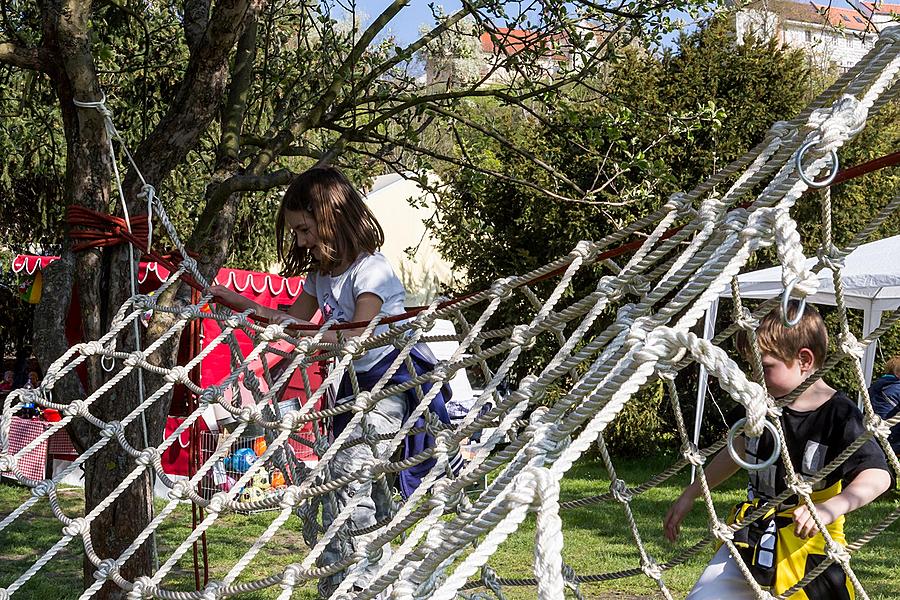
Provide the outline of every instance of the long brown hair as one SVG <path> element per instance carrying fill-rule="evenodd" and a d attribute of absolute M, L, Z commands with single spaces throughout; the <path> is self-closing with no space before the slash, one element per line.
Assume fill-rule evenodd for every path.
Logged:
<path fill-rule="evenodd" d="M 362 252 L 373 253 L 384 244 L 384 233 L 379 223 L 358 192 L 340 170 L 333 166 L 312 167 L 300 174 L 291 184 L 283 196 L 276 218 L 276 238 L 278 255 L 284 266 L 281 272 L 288 277 L 308 272 L 313 268 L 321 272 L 329 273 L 342 263 L 352 263 Z M 320 244 L 320 260 L 316 262 L 309 249 L 297 247 L 295 233 L 286 230 L 285 213 L 287 211 L 305 211 L 311 213 L 316 223 L 316 229 Z"/>

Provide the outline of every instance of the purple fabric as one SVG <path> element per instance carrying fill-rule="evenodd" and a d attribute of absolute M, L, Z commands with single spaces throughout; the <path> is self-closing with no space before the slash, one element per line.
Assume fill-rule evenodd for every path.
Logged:
<path fill-rule="evenodd" d="M 436 458 L 432 457 L 399 473 L 399 487 L 404 498 L 408 498 L 415 490 L 436 462 Z M 395 349 L 366 371 L 356 373 L 359 389 L 365 391 L 370 391 L 388 369 L 401 351 Z M 434 446 L 434 438 L 426 432 L 405 437 L 402 459 L 414 456 L 429 448 Z M 445 406 L 452 396 L 451 388 L 444 382 L 439 393 L 432 399 L 429 408 L 442 423 L 449 424 L 450 420 Z M 410 353 L 416 376 L 426 373 L 434 368 L 435 364 L 416 347 Z M 352 413 L 344 413 L 333 417 L 334 436 L 340 435 L 352 417 Z M 405 363 L 393 375 L 386 386 L 403 383 L 412 380 Z M 407 404 L 406 418 L 419 403 L 415 386 L 404 392 Z M 353 392 L 348 375 L 345 374 L 339 387 L 337 397 L 344 398 L 352 396 Z M 423 395 L 431 391 L 432 383 L 423 383 L 421 387 Z M 418 417 L 415 428 L 425 427 L 424 418 Z"/>

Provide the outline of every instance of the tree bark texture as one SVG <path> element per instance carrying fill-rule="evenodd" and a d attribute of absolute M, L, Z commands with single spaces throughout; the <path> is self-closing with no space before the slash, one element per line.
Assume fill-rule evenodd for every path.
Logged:
<path fill-rule="evenodd" d="M 50 69 L 62 113 L 67 145 L 65 194 L 73 203 L 102 212 L 122 214 L 113 185 L 112 156 L 102 114 L 93 108 L 76 108 L 73 100 L 94 101 L 102 97 L 90 46 L 90 22 L 93 6 L 91 0 L 50 0 L 44 4 L 42 50 L 56 68 Z M 200 3 L 193 3 L 191 58 L 171 109 L 134 154 L 146 179 L 158 186 L 195 146 L 216 116 L 228 81 L 229 55 L 248 15 L 260 7 L 245 0 L 224 0 L 216 4 L 204 28 L 194 27 L 204 20 Z M 137 249 L 131 257 L 126 245 L 72 254 L 69 240 L 61 258 L 47 272 L 47 286 L 35 318 L 36 353 L 45 368 L 67 349 L 65 326 L 73 289 L 77 289 L 84 340 L 97 340 L 108 331 L 116 311 L 131 294 L 130 276 L 141 254 Z M 91 541 L 99 559 L 118 558 L 151 521 L 153 509 L 150 474 L 146 472 L 91 521 Z M 85 506 L 88 513 L 105 501 L 137 464 L 113 439 L 85 464 Z M 139 403 L 138 379 L 134 373 L 92 403 L 90 413 L 104 421 L 122 421 Z M 159 444 L 170 404 L 166 397 L 146 412 L 146 433 L 140 417 L 124 430 L 128 444 L 137 449 Z M 88 359 L 86 389 L 75 375 L 55 384 L 54 399 L 62 403 L 85 397 L 110 379 L 96 357 Z M 118 570 L 128 580 L 153 572 L 155 543 L 152 537 Z M 225 257 L 223 248 L 234 220 L 225 209 L 225 227 L 213 229 L 212 247 L 221 247 L 203 266 L 206 273 L 215 273 Z M 100 430 L 77 418 L 71 432 L 77 446 L 84 449 L 100 440 Z M 138 176 L 131 170 L 126 177 L 126 195 L 131 215 L 143 213 Z M 136 348 L 134 330 L 129 324 L 117 338 L 117 350 L 130 352 Z M 154 361 L 171 367 L 177 354 L 178 339 L 172 340 Z M 124 599 L 125 592 L 110 582 L 94 597 L 108 599 Z M 85 556 L 84 586 L 93 584 L 96 566 Z M 161 386 L 161 380 L 148 378 L 145 385 L 149 393 Z M 160 322 L 150 333 L 162 330 Z M 123 369 L 120 362 L 112 373 Z"/>

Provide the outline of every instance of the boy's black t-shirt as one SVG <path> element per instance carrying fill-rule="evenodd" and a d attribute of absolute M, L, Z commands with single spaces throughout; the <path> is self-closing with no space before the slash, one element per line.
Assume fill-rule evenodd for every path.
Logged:
<path fill-rule="evenodd" d="M 844 392 L 836 392 L 830 399 L 814 410 L 803 412 L 783 406 L 781 420 L 787 442 L 787 449 L 796 472 L 807 477 L 814 476 L 826 466 L 833 462 L 838 455 L 865 432 L 862 416 L 855 402 L 851 401 Z M 891 473 L 882 450 L 874 438 L 868 440 L 843 463 L 819 482 L 813 485 L 814 490 L 826 489 L 841 480 L 846 487 L 861 471 L 871 468 L 879 468 Z M 787 489 L 784 466 L 780 457 L 773 465 L 758 471 L 750 471 L 750 499 L 759 498 L 772 499 Z M 746 438 L 746 461 L 753 463 L 761 463 L 771 456 L 774 446 L 773 436 L 767 429 L 760 438 Z M 746 412 L 741 405 L 727 415 L 729 423 L 735 423 Z M 782 506 L 796 505 L 796 497 L 788 499 Z"/>

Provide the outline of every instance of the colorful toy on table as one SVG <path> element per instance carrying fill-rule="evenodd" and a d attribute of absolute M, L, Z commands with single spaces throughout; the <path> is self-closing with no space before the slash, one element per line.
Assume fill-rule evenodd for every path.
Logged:
<path fill-rule="evenodd" d="M 240 494 L 240 502 L 254 502 L 262 500 L 266 497 L 264 490 L 254 486 L 246 486 Z"/>
<path fill-rule="evenodd" d="M 226 492 L 230 491 L 237 482 L 234 478 L 227 474 L 225 480 L 218 484 L 219 490 Z"/>
<path fill-rule="evenodd" d="M 257 456 L 251 448 L 240 448 L 234 452 L 231 456 L 225 458 L 225 465 L 227 469 L 241 473 L 245 472 L 249 469 L 251 465 L 255 463 Z"/>
<path fill-rule="evenodd" d="M 254 441 L 252 449 L 256 456 L 261 456 L 267 449 L 267 444 L 266 440 L 264 436 L 258 436 Z"/>
<path fill-rule="evenodd" d="M 251 481 L 251 486 L 264 490 L 267 490 L 271 487 L 269 481 L 269 474 L 265 468 L 261 468 L 253 474 Z"/>
<path fill-rule="evenodd" d="M 270 484 L 272 488 L 278 488 L 286 486 L 286 481 L 284 475 L 279 469 L 276 468 L 272 471 Z"/>

